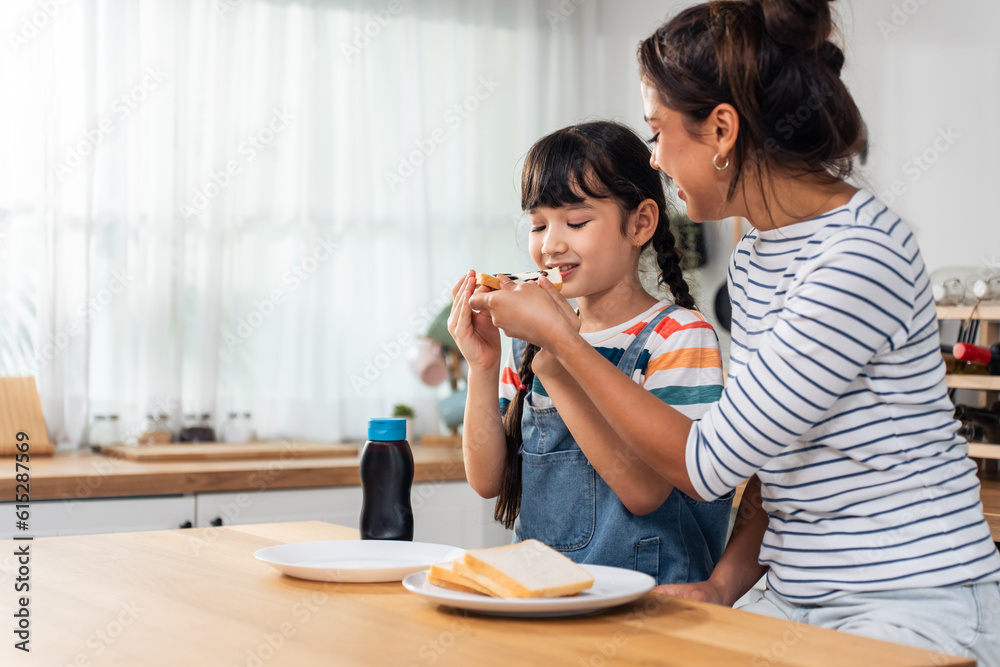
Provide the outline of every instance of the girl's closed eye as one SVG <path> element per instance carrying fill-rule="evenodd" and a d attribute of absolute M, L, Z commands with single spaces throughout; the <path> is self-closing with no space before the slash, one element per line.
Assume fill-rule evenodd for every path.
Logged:
<path fill-rule="evenodd" d="M 656 144 L 660 135 L 660 132 L 656 132 L 652 137 L 646 140 L 648 144 L 654 145 Z"/>
<path fill-rule="evenodd" d="M 579 229 L 583 227 L 592 220 L 586 220 L 578 223 L 567 223 L 567 226 L 573 229 Z"/>

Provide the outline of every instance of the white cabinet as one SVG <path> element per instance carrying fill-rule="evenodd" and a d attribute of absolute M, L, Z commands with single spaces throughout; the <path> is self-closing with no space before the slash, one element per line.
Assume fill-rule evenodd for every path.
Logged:
<path fill-rule="evenodd" d="M 358 527 L 362 501 L 361 487 L 357 486 L 267 490 L 168 496 L 31 501 L 29 530 L 19 534 L 39 537 L 260 523 L 320 520 L 350 527 Z M 415 540 L 475 548 L 509 543 L 512 535 L 492 519 L 494 501 L 481 499 L 465 481 L 414 483 L 411 500 L 414 512 Z M 11 539 L 15 532 L 15 503 L 3 502 L 0 506 L 0 539 Z"/>
<path fill-rule="evenodd" d="M 0 539 L 11 539 L 15 534 L 39 537 L 168 529 L 174 529 L 193 523 L 195 515 L 195 498 L 190 495 L 73 500 L 39 500 L 30 502 L 29 530 L 15 531 L 15 503 L 7 502 L 0 503 Z"/>
<path fill-rule="evenodd" d="M 339 487 L 198 494 L 196 516 L 198 526 L 242 524 L 310 520 L 321 520 L 351 527 L 358 527 L 362 501 L 361 487 Z M 451 482 L 415 483 L 411 495 L 411 503 L 414 513 L 414 540 L 474 548 L 507 544 L 511 538 L 510 533 L 492 519 L 494 501 L 481 499 L 464 480 Z"/>

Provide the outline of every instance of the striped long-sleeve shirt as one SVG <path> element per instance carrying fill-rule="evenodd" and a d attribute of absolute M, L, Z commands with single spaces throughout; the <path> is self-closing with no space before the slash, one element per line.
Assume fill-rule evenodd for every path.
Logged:
<path fill-rule="evenodd" d="M 717 336 L 712 328 L 699 313 L 679 308 L 662 319 L 646 341 L 637 363 L 633 379 L 646 389 L 690 418 L 699 419 L 722 392 L 722 367 Z M 661 301 L 642 314 L 620 325 L 599 332 L 581 333 L 582 337 L 612 363 L 617 365 L 634 339 L 657 313 L 671 305 L 669 301 Z M 511 353 L 501 374 L 500 387 L 500 412 L 506 411 L 520 383 L 516 363 Z M 553 406 L 539 379 L 535 377 L 532 387 L 532 405 L 539 410 Z"/>
<path fill-rule="evenodd" d="M 777 229 L 747 233 L 735 251 L 728 276 L 733 309 L 730 375 L 722 399 L 691 429 L 686 450 L 687 469 L 695 488 L 704 498 L 718 497 L 756 472 L 762 481 L 763 506 L 770 519 L 758 560 L 769 567 L 768 587 L 795 603 L 817 602 L 844 592 L 934 587 L 1000 580 L 1000 559 L 983 517 L 975 464 L 967 458 L 967 443 L 958 436 L 946 387 L 935 310 L 927 273 L 911 229 L 869 193 L 861 189 L 847 204 L 812 220 Z"/>

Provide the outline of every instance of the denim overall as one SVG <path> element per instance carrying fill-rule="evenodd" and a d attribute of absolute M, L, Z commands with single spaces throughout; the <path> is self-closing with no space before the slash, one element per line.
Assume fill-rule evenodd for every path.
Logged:
<path fill-rule="evenodd" d="M 644 516 L 637 516 L 628 511 L 612 490 L 597 473 L 577 444 L 555 408 L 536 409 L 530 405 L 534 393 L 530 391 L 525 399 L 522 421 L 522 499 L 514 530 L 515 541 L 533 538 L 542 541 L 577 562 L 628 568 L 649 574 L 660 584 L 703 581 L 707 579 L 724 548 L 733 494 L 712 502 L 697 502 L 675 488 L 658 510 Z M 657 314 L 634 340 L 616 365 L 631 378 L 646 341 L 659 321 L 677 307 L 672 305 Z M 513 339 L 514 358 L 519 362 L 527 345 L 522 340 Z M 626 475 L 630 459 L 623 459 L 621 467 Z"/>

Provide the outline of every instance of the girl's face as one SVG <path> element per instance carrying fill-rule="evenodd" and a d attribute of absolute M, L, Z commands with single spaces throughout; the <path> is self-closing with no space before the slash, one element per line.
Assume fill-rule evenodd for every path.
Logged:
<path fill-rule="evenodd" d="M 731 173 L 730 168 L 720 171 L 715 168 L 713 161 L 717 151 L 711 136 L 692 136 L 684 126 L 682 113 L 663 105 L 655 88 L 643 83 L 641 87 L 645 118 L 653 134 L 652 151 L 650 163 L 653 168 L 664 172 L 674 183 L 678 190 L 678 196 L 687 203 L 687 216 L 697 222 L 722 219 L 732 214 L 727 211 L 726 197 Z M 726 163 L 721 157 L 718 161 L 720 166 Z"/>
<path fill-rule="evenodd" d="M 562 293 L 566 298 L 588 297 L 598 295 L 632 278 L 636 271 L 638 251 L 633 242 L 621 234 L 621 210 L 613 200 L 587 197 L 582 203 L 559 207 L 540 207 L 530 210 L 529 254 L 539 269 L 559 267 L 564 282 Z"/>

